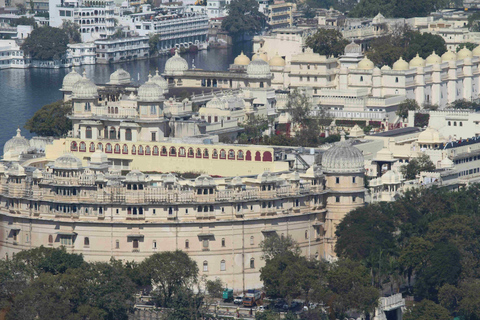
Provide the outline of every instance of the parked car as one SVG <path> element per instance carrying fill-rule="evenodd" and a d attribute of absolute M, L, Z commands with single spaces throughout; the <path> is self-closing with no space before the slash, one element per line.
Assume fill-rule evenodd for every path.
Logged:
<path fill-rule="evenodd" d="M 243 296 L 236 296 L 234 299 L 234 304 L 242 304 L 243 302 Z"/>

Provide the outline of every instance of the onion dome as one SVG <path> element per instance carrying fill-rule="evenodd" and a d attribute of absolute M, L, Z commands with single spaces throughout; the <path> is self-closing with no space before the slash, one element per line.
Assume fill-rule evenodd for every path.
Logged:
<path fill-rule="evenodd" d="M 237 65 L 245 65 L 245 66 L 249 64 L 250 63 L 250 59 L 242 51 L 240 55 L 237 56 L 234 60 L 234 64 Z"/>
<path fill-rule="evenodd" d="M 4 151 L 4 157 L 5 159 L 7 154 L 8 154 L 10 158 L 15 157 L 17 157 L 23 153 L 27 152 L 30 146 L 30 144 L 28 140 L 22 136 L 21 135 L 21 131 L 18 127 L 17 132 L 16 136 L 15 136 L 9 140 L 5 143 L 3 153 Z"/>
<path fill-rule="evenodd" d="M 427 143 L 425 144 L 437 143 L 437 144 L 441 143 L 445 141 L 445 139 L 440 133 L 437 129 L 431 127 L 427 127 L 424 131 L 419 134 L 417 141 L 418 143 L 422 144 Z"/>
<path fill-rule="evenodd" d="M 126 176 L 125 180 L 129 182 L 145 182 L 146 180 L 146 175 L 140 171 L 138 170 L 131 170 Z"/>
<path fill-rule="evenodd" d="M 224 104 L 223 103 L 215 94 L 214 96 L 211 100 L 206 103 L 206 108 L 222 109 Z"/>
<path fill-rule="evenodd" d="M 66 153 L 55 160 L 54 165 L 54 169 L 77 170 L 82 169 L 82 164 L 81 160 L 70 153 Z"/>
<path fill-rule="evenodd" d="M 184 71 L 188 70 L 188 65 L 187 61 L 178 54 L 178 51 L 176 51 L 174 56 L 168 59 L 165 65 L 165 69 L 164 70 L 165 74 L 173 75 L 178 74 L 183 74 L 183 70 Z"/>
<path fill-rule="evenodd" d="M 90 80 L 86 77 L 86 73 L 84 70 L 83 75 L 83 76 L 81 80 L 75 83 L 75 85 L 72 90 L 73 97 L 77 99 L 96 99 L 98 95 L 98 93 L 97 86 Z"/>
<path fill-rule="evenodd" d="M 392 69 L 397 71 L 401 71 L 408 70 L 409 68 L 409 64 L 401 57 L 393 64 Z"/>
<path fill-rule="evenodd" d="M 466 58 L 472 58 L 473 56 L 473 55 L 472 51 L 471 51 L 465 47 L 458 51 L 457 56 L 457 60 L 464 60 Z"/>
<path fill-rule="evenodd" d="M 387 65 L 385 65 L 381 67 L 381 71 L 387 71 L 391 70 L 391 67 Z"/>
<path fill-rule="evenodd" d="M 381 70 L 377 67 L 376 66 L 373 70 L 373 75 L 376 76 L 381 76 Z"/>
<path fill-rule="evenodd" d="M 344 50 L 344 54 L 346 55 L 351 54 L 361 54 L 362 52 L 361 46 L 357 44 L 352 40 L 352 42 L 347 45 L 346 46 Z"/>
<path fill-rule="evenodd" d="M 64 91 L 72 91 L 74 87 L 75 83 L 76 83 L 81 80 L 82 80 L 82 76 L 75 71 L 75 69 L 71 69 L 73 70 L 64 77 L 61 90 Z"/>
<path fill-rule="evenodd" d="M 441 58 L 442 60 L 442 62 L 451 61 L 455 61 L 457 60 L 457 56 L 454 52 L 450 51 L 448 51 L 444 53 Z"/>
<path fill-rule="evenodd" d="M 138 96 L 139 100 L 144 101 L 149 101 L 156 102 L 164 100 L 163 91 L 161 87 L 152 81 L 152 78 L 150 74 L 149 77 L 148 81 L 139 87 L 138 92 Z"/>
<path fill-rule="evenodd" d="M 252 61 L 260 59 L 266 62 L 268 62 L 268 56 L 266 52 L 262 51 L 258 51 L 257 53 L 252 56 Z"/>
<path fill-rule="evenodd" d="M 424 59 L 418 55 L 418 52 L 417 55 L 409 62 L 409 66 L 410 68 L 423 67 L 426 65 Z"/>
<path fill-rule="evenodd" d="M 168 91 L 168 84 L 166 80 L 158 73 L 158 69 L 157 69 L 155 74 L 152 78 L 151 80 L 159 86 L 166 92 Z"/>
<path fill-rule="evenodd" d="M 284 67 L 286 64 L 285 60 L 280 56 L 278 55 L 278 51 L 275 56 L 269 61 L 269 65 L 273 67 Z"/>
<path fill-rule="evenodd" d="M 270 68 L 267 62 L 262 59 L 257 59 L 250 62 L 250 63 L 247 67 L 247 75 L 254 78 L 257 77 L 271 77 Z"/>
<path fill-rule="evenodd" d="M 480 45 L 478 46 L 477 47 L 473 49 L 472 54 L 474 56 L 480 56 Z"/>
<path fill-rule="evenodd" d="M 322 168 L 325 173 L 360 173 L 364 171 L 364 159 L 363 155 L 361 151 L 350 144 L 349 142 L 345 141 L 345 134 L 346 133 L 342 132 L 341 137 L 342 137 L 340 142 L 335 143 L 335 145 L 329 149 L 323 154 L 322 159 Z"/>
<path fill-rule="evenodd" d="M 357 67 L 357 69 L 364 70 L 370 70 L 374 68 L 374 65 L 372 61 L 365 56 L 358 64 Z"/>
<path fill-rule="evenodd" d="M 435 51 L 433 51 L 432 54 L 427 57 L 425 63 L 426 61 L 426 65 L 436 64 L 440 64 L 442 62 L 442 58 L 435 53 Z"/>
<path fill-rule="evenodd" d="M 111 74 L 109 83 L 107 84 L 116 85 L 125 85 L 130 84 L 130 81 L 131 77 L 129 73 L 123 69 L 121 68 L 120 68 L 115 71 L 115 72 Z"/>
<path fill-rule="evenodd" d="M 90 162 L 92 164 L 102 164 L 108 162 L 108 158 L 106 154 L 100 149 L 98 149 L 92 154 Z"/>
<path fill-rule="evenodd" d="M 441 160 L 440 164 L 441 168 L 452 168 L 454 165 L 453 161 L 448 158 L 443 158 L 445 159 Z"/>

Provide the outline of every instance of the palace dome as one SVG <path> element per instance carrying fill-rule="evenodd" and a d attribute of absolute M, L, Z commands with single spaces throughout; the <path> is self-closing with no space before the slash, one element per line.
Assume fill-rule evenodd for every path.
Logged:
<path fill-rule="evenodd" d="M 417 55 L 409 62 L 409 66 L 410 68 L 423 67 L 426 65 L 425 60 L 421 57 L 420 57 L 417 52 Z"/>
<path fill-rule="evenodd" d="M 401 57 L 393 64 L 392 69 L 397 71 L 401 71 L 408 70 L 409 68 L 409 64 Z"/>
<path fill-rule="evenodd" d="M 286 63 L 284 59 L 276 53 L 276 54 L 273 58 L 269 60 L 269 65 L 275 67 L 284 67 Z"/>
<path fill-rule="evenodd" d="M 365 56 L 357 65 L 357 69 L 364 70 L 370 70 L 374 68 L 374 65 L 372 61 Z"/>
<path fill-rule="evenodd" d="M 270 68 L 267 62 L 262 59 L 256 59 L 249 63 L 247 67 L 247 75 L 250 77 L 271 77 Z"/>
<path fill-rule="evenodd" d="M 148 81 L 139 87 L 138 92 L 138 96 L 139 100 L 144 101 L 153 101 L 155 102 L 160 101 L 164 99 L 163 92 L 162 88 L 158 85 L 152 81 L 152 78 L 150 74 L 149 77 Z"/>
<path fill-rule="evenodd" d="M 477 47 L 473 49 L 472 54 L 474 56 L 480 56 L 480 45 L 477 46 Z"/>
<path fill-rule="evenodd" d="M 364 171 L 364 159 L 363 155 L 361 151 L 350 144 L 349 142 L 345 141 L 345 134 L 346 133 L 342 132 L 342 137 L 340 142 L 335 143 L 335 145 L 329 149 L 323 154 L 322 159 L 322 170 L 326 173 L 356 173 Z"/>
<path fill-rule="evenodd" d="M 97 86 L 90 80 L 86 77 L 86 73 L 84 70 L 83 75 L 83 76 L 81 80 L 75 83 L 75 85 L 72 90 L 73 97 L 77 99 L 96 99 L 98 95 L 98 93 Z"/>
<path fill-rule="evenodd" d="M 82 169 L 82 162 L 81 160 L 70 153 L 66 153 L 55 160 L 54 164 L 54 168 L 57 169 L 62 169 L 75 170 Z"/>
<path fill-rule="evenodd" d="M 92 155 L 91 158 L 90 163 L 95 164 L 100 164 L 108 162 L 108 158 L 107 156 L 101 149 L 97 149 Z"/>
<path fill-rule="evenodd" d="M 445 141 L 445 139 L 436 128 L 428 127 L 424 131 L 420 133 L 418 137 L 417 142 L 421 144 L 424 143 L 441 143 Z"/>
<path fill-rule="evenodd" d="M 215 94 L 214 96 L 211 100 L 206 103 L 206 108 L 223 109 L 224 104 Z"/>
<path fill-rule="evenodd" d="M 166 93 L 168 90 L 168 82 L 158 73 L 158 69 L 157 69 L 155 74 L 152 78 L 152 79 L 150 80 L 162 88 Z"/>
<path fill-rule="evenodd" d="M 450 51 L 448 51 L 444 53 L 441 58 L 442 60 L 442 62 L 450 61 L 454 61 L 457 60 L 457 56 L 454 52 Z"/>
<path fill-rule="evenodd" d="M 146 180 L 146 175 L 140 171 L 138 170 L 132 170 L 126 175 L 125 180 L 129 182 L 145 182 Z"/>
<path fill-rule="evenodd" d="M 383 184 L 397 184 L 401 182 L 401 178 L 400 175 L 392 170 L 388 170 L 385 174 L 382 175 L 381 180 Z"/>
<path fill-rule="evenodd" d="M 345 46 L 344 50 L 344 54 L 346 55 L 351 54 L 361 54 L 362 52 L 361 46 L 357 44 L 352 40 L 352 42 Z"/>
<path fill-rule="evenodd" d="M 29 150 L 30 145 L 29 141 L 20 134 L 22 132 L 21 131 L 18 127 L 16 136 L 13 137 L 5 143 L 3 151 L 4 155 L 4 158 L 7 154 L 11 157 L 17 157 L 21 154 L 27 152 L 28 148 Z"/>
<path fill-rule="evenodd" d="M 75 69 L 74 69 L 64 77 L 62 85 L 62 91 L 72 91 L 74 87 L 75 83 L 76 83 L 81 80 L 82 80 L 82 76 L 75 71 Z"/>
<path fill-rule="evenodd" d="M 425 59 L 426 65 L 436 64 L 440 64 L 442 61 L 441 57 L 436 54 L 434 50 L 431 54 Z"/>
<path fill-rule="evenodd" d="M 237 65 L 248 65 L 250 63 L 250 59 L 242 51 L 240 55 L 237 56 L 234 60 L 234 64 Z"/>
<path fill-rule="evenodd" d="M 187 61 L 178 54 L 178 51 L 176 51 L 174 56 L 168 59 L 165 65 L 165 69 L 164 70 L 165 74 L 175 74 L 180 73 L 180 75 L 184 71 L 188 70 L 188 65 Z"/>
<path fill-rule="evenodd" d="M 130 84 L 130 79 L 131 77 L 129 73 L 123 69 L 121 68 L 120 68 L 110 75 L 110 80 L 108 84 L 115 85 L 123 85 Z"/>
<path fill-rule="evenodd" d="M 385 65 L 381 67 L 382 72 L 383 71 L 387 71 L 391 70 L 391 67 L 387 65 Z"/>
<path fill-rule="evenodd" d="M 472 51 L 471 51 L 465 47 L 458 51 L 457 56 L 457 60 L 464 60 L 466 58 L 472 58 L 473 56 Z"/>

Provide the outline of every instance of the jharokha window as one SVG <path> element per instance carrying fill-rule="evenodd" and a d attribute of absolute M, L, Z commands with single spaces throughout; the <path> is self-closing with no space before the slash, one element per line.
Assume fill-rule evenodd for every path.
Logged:
<path fill-rule="evenodd" d="M 159 150 L 157 146 L 154 146 L 153 149 L 153 155 L 154 155 L 158 156 L 159 152 Z"/>
<path fill-rule="evenodd" d="M 167 149 L 164 145 L 161 149 L 161 154 L 162 156 L 166 156 L 167 154 Z"/>
<path fill-rule="evenodd" d="M 226 159 L 226 151 L 222 149 L 220 152 L 220 159 Z"/>
<path fill-rule="evenodd" d="M 213 158 L 216 159 L 218 158 L 218 153 L 216 149 L 214 149 L 212 155 Z"/>
<path fill-rule="evenodd" d="M 170 150 L 170 156 L 176 156 L 176 148 L 175 147 L 171 147 Z"/>
<path fill-rule="evenodd" d="M 189 148 L 188 151 L 188 156 L 189 158 L 194 157 L 194 152 L 193 148 Z"/>
<path fill-rule="evenodd" d="M 91 152 L 95 152 L 95 145 L 92 141 L 92 143 L 90 143 L 89 151 Z"/>
<path fill-rule="evenodd" d="M 186 156 L 186 152 L 184 147 L 180 147 L 179 150 L 179 157 L 184 157 Z"/>
<path fill-rule="evenodd" d="M 209 152 L 208 149 L 204 149 L 203 154 L 203 158 L 207 158 L 207 160 L 209 156 Z"/>

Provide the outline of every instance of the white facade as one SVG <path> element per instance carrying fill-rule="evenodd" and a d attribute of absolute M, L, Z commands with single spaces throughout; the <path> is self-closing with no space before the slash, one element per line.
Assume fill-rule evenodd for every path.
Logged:
<path fill-rule="evenodd" d="M 71 61 L 72 66 L 91 65 L 96 63 L 95 43 L 79 43 L 77 44 L 68 44 L 67 56 Z"/>
<path fill-rule="evenodd" d="M 80 32 L 82 37 L 82 41 L 87 42 L 96 39 L 106 38 L 114 34 L 115 30 L 115 25 L 114 10 L 115 6 L 114 1 L 108 0 L 93 1 L 87 0 L 76 0 L 70 1 L 50 0 L 50 26 L 55 27 L 60 27 L 64 21 L 70 21 L 76 23 L 80 26 Z"/>
<path fill-rule="evenodd" d="M 133 59 L 149 58 L 149 37 L 144 36 L 142 37 L 131 37 L 118 39 L 102 40 L 96 40 L 95 42 L 97 63 L 104 63 L 125 61 Z"/>
<path fill-rule="evenodd" d="M 224 0 L 207 0 L 207 14 L 209 19 L 225 17 L 227 15 L 226 6 L 226 1 Z"/>
<path fill-rule="evenodd" d="M 26 68 L 30 67 L 31 59 L 25 56 L 23 51 L 17 43 L 16 40 L 0 40 L 0 69 L 17 68 Z"/>

